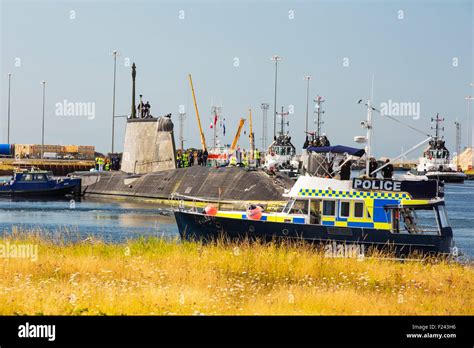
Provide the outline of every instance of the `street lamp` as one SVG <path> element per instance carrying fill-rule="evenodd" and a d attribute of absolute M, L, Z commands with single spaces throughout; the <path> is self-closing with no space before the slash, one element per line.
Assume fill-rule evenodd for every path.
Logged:
<path fill-rule="evenodd" d="M 45 158 L 44 157 L 44 132 L 45 114 L 45 89 L 46 81 L 43 80 L 42 82 L 43 88 L 43 103 L 42 122 L 42 138 L 41 155 L 41 159 Z"/>
<path fill-rule="evenodd" d="M 274 139 L 276 136 L 276 118 L 277 112 L 276 108 L 277 88 L 277 76 L 278 60 L 279 62 L 282 58 L 281 56 L 275 55 L 270 58 L 275 62 L 275 80 L 274 99 Z"/>
<path fill-rule="evenodd" d="M 114 50 L 112 53 L 114 61 L 113 90 L 113 96 L 112 115 L 112 128 L 111 147 L 111 152 L 113 155 L 114 151 L 114 134 L 115 114 L 115 102 L 116 82 L 116 62 L 118 51 Z"/>
<path fill-rule="evenodd" d="M 7 144 L 10 144 L 10 104 L 11 92 L 10 94 L 11 88 L 11 79 L 12 73 L 8 73 L 8 111 L 7 116 L 8 114 L 7 129 Z"/>
<path fill-rule="evenodd" d="M 467 96 L 466 95 L 465 100 L 467 100 L 468 109 L 467 112 L 467 146 L 468 148 L 472 147 L 472 126 L 470 114 L 470 106 L 471 100 L 474 100 L 474 97 L 472 96 Z"/>
<path fill-rule="evenodd" d="M 309 96 L 309 83 L 311 79 L 311 76 L 307 75 L 305 77 L 304 75 L 304 80 L 308 81 L 307 82 L 306 105 L 306 114 L 305 127 L 305 131 L 307 137 L 308 129 L 308 114 Z"/>

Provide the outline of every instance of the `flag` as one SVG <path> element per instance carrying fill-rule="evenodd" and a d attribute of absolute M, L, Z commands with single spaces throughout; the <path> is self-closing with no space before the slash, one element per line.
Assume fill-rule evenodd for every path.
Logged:
<path fill-rule="evenodd" d="M 213 124 L 211 122 L 210 127 L 210 129 L 213 129 Z"/>
<path fill-rule="evenodd" d="M 214 126 L 216 126 L 218 118 L 217 113 L 215 113 L 214 122 Z"/>
<path fill-rule="evenodd" d="M 223 134 L 225 137 L 226 131 L 225 124 L 223 124 Z"/>

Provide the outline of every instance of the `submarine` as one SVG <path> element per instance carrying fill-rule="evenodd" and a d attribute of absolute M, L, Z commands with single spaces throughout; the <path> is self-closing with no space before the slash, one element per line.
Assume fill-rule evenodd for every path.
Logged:
<path fill-rule="evenodd" d="M 127 118 L 121 167 L 120 171 L 104 171 L 74 172 L 68 175 L 74 178 L 81 178 L 81 192 L 83 196 L 93 195 L 110 196 L 115 198 L 150 200 L 164 204 L 202 207 L 210 202 L 217 203 L 222 207 L 239 208 L 251 202 L 262 204 L 270 211 L 279 209 L 286 203 L 281 196 L 290 190 L 294 183 L 288 176 L 277 172 L 268 172 L 261 169 L 253 169 L 237 167 L 225 167 L 193 166 L 178 169 L 176 158 L 176 148 L 174 136 L 174 125 L 171 119 L 171 114 L 157 117 L 151 116 L 137 117 L 135 101 L 135 87 L 136 67 L 134 62 L 132 68 L 132 96 L 131 115 Z"/>

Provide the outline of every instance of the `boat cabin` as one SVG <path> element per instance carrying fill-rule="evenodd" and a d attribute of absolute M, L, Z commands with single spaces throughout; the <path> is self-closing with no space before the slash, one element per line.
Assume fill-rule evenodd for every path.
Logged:
<path fill-rule="evenodd" d="M 371 228 L 390 231 L 394 233 L 440 233 L 442 228 L 450 227 L 445 209 L 442 190 L 438 187 L 438 182 L 434 180 L 420 182 L 364 179 L 340 180 L 305 176 L 301 176 L 287 195 L 289 199 L 282 213 L 289 216 L 298 216 L 300 223 L 314 224 L 327 226 L 361 228 Z"/>

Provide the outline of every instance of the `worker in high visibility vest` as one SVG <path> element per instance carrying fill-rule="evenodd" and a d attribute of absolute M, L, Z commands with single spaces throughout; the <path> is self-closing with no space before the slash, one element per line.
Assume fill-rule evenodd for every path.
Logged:
<path fill-rule="evenodd" d="M 260 167 L 260 152 L 257 148 L 256 150 L 255 148 L 254 157 L 256 161 L 256 166 L 259 167 Z"/>
<path fill-rule="evenodd" d="M 98 161 L 99 169 L 97 170 L 102 171 L 103 171 L 104 165 L 104 159 L 101 157 L 99 157 Z"/>
<path fill-rule="evenodd" d="M 188 154 L 187 152 L 183 152 L 183 158 L 182 156 L 183 160 L 182 158 L 183 162 L 183 168 L 189 167 L 188 166 Z"/>
<path fill-rule="evenodd" d="M 182 166 L 182 158 L 181 151 L 178 151 L 177 153 L 176 160 L 177 164 L 177 168 L 181 168 Z"/>
<path fill-rule="evenodd" d="M 232 155 L 230 161 L 229 165 L 232 166 L 236 166 L 237 164 L 237 160 L 235 155 Z"/>
<path fill-rule="evenodd" d="M 249 165 L 248 157 L 248 153 L 246 152 L 244 152 L 243 155 L 243 163 L 242 161 L 243 166 L 247 168 Z"/>

